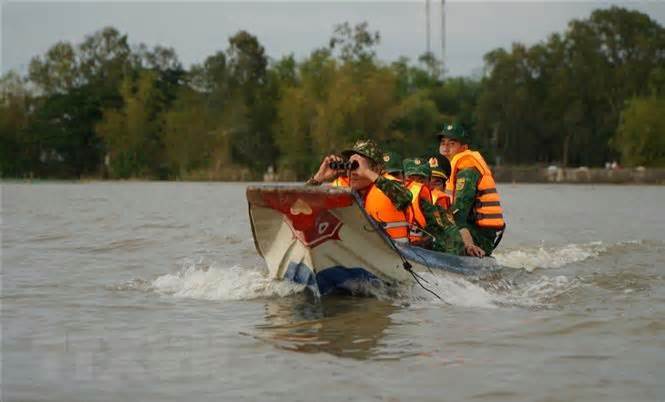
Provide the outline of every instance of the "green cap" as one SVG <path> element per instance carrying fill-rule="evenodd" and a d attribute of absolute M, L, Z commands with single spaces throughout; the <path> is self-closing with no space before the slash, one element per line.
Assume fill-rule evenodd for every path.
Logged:
<path fill-rule="evenodd" d="M 457 123 L 448 123 L 450 124 L 445 124 L 441 132 L 436 135 L 441 141 L 441 138 L 447 138 L 453 140 L 459 141 L 460 143 L 467 144 L 469 143 L 469 136 L 462 126 Z"/>
<path fill-rule="evenodd" d="M 403 170 L 402 163 L 402 159 L 397 153 L 393 152 L 385 152 L 382 158 L 385 167 L 385 171 L 389 173 L 396 172 L 400 172 Z"/>
<path fill-rule="evenodd" d="M 404 159 L 403 163 L 404 171 L 404 175 L 407 177 L 413 175 L 418 175 L 426 178 L 430 178 L 431 172 L 430 167 L 426 159 L 419 158 L 412 159 Z"/>
<path fill-rule="evenodd" d="M 344 158 L 348 159 L 354 154 L 358 154 L 373 160 L 375 162 L 382 165 L 384 164 L 383 159 L 384 153 L 377 143 L 371 140 L 367 139 L 363 139 L 356 141 L 352 148 L 342 151 L 341 154 Z"/>

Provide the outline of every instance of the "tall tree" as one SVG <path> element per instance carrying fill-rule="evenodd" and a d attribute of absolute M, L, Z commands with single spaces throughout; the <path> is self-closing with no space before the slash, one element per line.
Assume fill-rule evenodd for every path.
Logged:
<path fill-rule="evenodd" d="M 25 133 L 29 122 L 29 112 L 31 100 L 31 95 L 26 87 L 25 82 L 16 72 L 10 71 L 0 78 L 0 177 L 17 177 L 30 167 L 25 165 L 33 158 L 30 153 L 35 152 L 35 148 L 30 143 Z"/>
<path fill-rule="evenodd" d="M 665 106 L 665 98 L 648 97 L 650 98 L 635 98 L 628 102 L 622 114 L 618 132 L 613 144 L 619 151 L 625 165 L 632 166 L 644 165 L 665 167 L 665 121 L 662 117 Z"/>
<path fill-rule="evenodd" d="M 103 119 L 96 127 L 97 134 L 105 141 L 108 152 L 109 167 L 111 176 L 123 178 L 150 174 L 149 166 L 150 158 L 159 150 L 159 146 L 152 141 L 156 137 L 154 133 L 159 132 L 159 120 L 155 119 L 155 110 L 159 108 L 162 103 L 161 93 L 156 86 L 156 77 L 154 73 L 149 71 L 142 71 L 137 80 L 127 76 L 122 83 L 121 90 L 124 105 L 118 109 L 105 109 L 103 113 Z"/>
<path fill-rule="evenodd" d="M 277 160 L 277 150 L 274 144 L 272 130 L 276 114 L 275 101 L 278 95 L 278 86 L 271 80 L 267 71 L 268 61 L 263 47 L 258 41 L 256 37 L 244 31 L 240 31 L 229 39 L 229 47 L 226 52 L 227 59 L 229 90 L 232 95 L 233 103 L 229 104 L 225 112 L 230 128 L 234 159 L 258 173 L 263 171 Z"/>

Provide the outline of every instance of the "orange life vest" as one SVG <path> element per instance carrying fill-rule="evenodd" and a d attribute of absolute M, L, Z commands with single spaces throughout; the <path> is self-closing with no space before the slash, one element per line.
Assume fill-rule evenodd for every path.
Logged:
<path fill-rule="evenodd" d="M 431 191 L 433 204 L 437 205 L 445 209 L 449 208 L 451 204 L 449 196 L 443 191 L 438 189 L 432 189 Z"/>
<path fill-rule="evenodd" d="M 365 198 L 365 210 L 373 219 L 380 223 L 392 239 L 399 242 L 408 242 L 408 230 L 409 224 L 405 213 L 397 209 L 389 198 L 376 186 L 373 184 Z M 397 180 L 392 176 L 385 174 L 384 177 L 390 180 Z"/>
<path fill-rule="evenodd" d="M 349 187 L 350 185 L 350 181 L 348 177 L 346 176 L 338 176 L 331 184 L 331 186 L 336 187 Z"/>
<path fill-rule="evenodd" d="M 409 239 L 410 243 L 415 244 L 421 243 L 424 237 L 424 234 L 421 229 L 426 227 L 426 220 L 420 206 L 420 199 L 423 198 L 431 202 L 431 195 L 428 188 L 424 185 L 415 181 L 411 181 L 406 187 L 411 191 L 412 197 L 411 207 L 407 211 L 407 221 L 409 224 Z"/>
<path fill-rule="evenodd" d="M 504 229 L 505 225 L 500 199 L 492 173 L 480 153 L 474 151 L 466 150 L 454 156 L 451 162 L 451 173 L 446 185 L 446 192 L 454 204 L 457 184 L 457 175 L 460 170 L 470 168 L 475 168 L 482 175 L 478 183 L 474 208 L 474 217 L 476 225 L 483 228 Z"/>

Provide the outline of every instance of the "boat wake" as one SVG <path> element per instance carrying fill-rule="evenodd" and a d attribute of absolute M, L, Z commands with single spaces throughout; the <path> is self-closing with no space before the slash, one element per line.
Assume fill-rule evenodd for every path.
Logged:
<path fill-rule="evenodd" d="M 537 308 L 546 308 L 553 305 L 562 296 L 581 286 L 580 280 L 562 275 L 547 275 L 546 268 L 557 268 L 595 258 L 629 246 L 638 246 L 641 242 L 621 242 L 607 246 L 600 241 L 581 244 L 571 244 L 559 247 L 549 247 L 539 246 L 535 248 L 505 251 L 496 253 L 497 262 L 504 267 L 519 268 L 489 281 L 471 280 L 463 276 L 437 271 L 420 275 L 423 288 L 416 284 L 407 289 L 396 289 L 372 282 L 358 285 L 354 294 L 372 296 L 382 300 L 390 300 L 400 303 L 440 303 L 464 307 L 494 308 L 506 306 Z M 174 297 L 207 300 L 245 300 L 276 297 L 286 297 L 303 293 L 306 287 L 287 281 L 275 281 L 268 278 L 262 266 L 249 268 L 239 265 L 225 267 L 200 257 L 199 260 L 186 260 L 178 272 L 159 276 L 152 281 L 136 280 L 121 288 L 143 290 Z M 535 275 L 536 270 L 543 270 L 541 275 Z"/>
<path fill-rule="evenodd" d="M 525 269 L 526 271 L 531 272 L 539 268 L 557 268 L 574 263 L 597 257 L 601 254 L 607 251 L 608 247 L 599 241 L 582 244 L 570 244 L 558 247 L 546 247 L 542 246 L 532 249 L 522 249 L 506 251 L 499 251 L 494 255 L 498 263 L 505 267 Z"/>
<path fill-rule="evenodd" d="M 178 298 L 187 298 L 205 300 L 244 300 L 274 297 L 284 297 L 299 293 L 304 290 L 304 286 L 286 281 L 273 281 L 269 279 L 261 268 L 248 268 L 237 265 L 230 267 L 223 267 L 201 259 L 197 261 L 186 261 L 180 271 L 174 274 L 161 275 L 148 284 L 148 290 Z"/>

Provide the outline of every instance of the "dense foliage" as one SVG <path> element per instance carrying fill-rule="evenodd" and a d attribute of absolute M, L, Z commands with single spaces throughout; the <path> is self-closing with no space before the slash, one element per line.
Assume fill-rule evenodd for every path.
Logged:
<path fill-rule="evenodd" d="M 429 53 L 413 63 L 404 58 L 388 64 L 377 59 L 374 49 L 381 37 L 365 24 L 354 26 L 344 23 L 335 28 L 329 43 L 298 62 L 292 55 L 271 61 L 256 37 L 242 30 L 229 39 L 226 49 L 185 70 L 172 48 L 130 46 L 126 36 L 108 27 L 85 38 L 81 44 L 57 43 L 43 55 L 33 58 L 25 78 L 11 72 L 0 80 L 0 171 L 4 177 L 97 177 L 198 178 L 257 179 L 272 165 L 284 178 L 305 178 L 315 169 L 321 156 L 339 149 L 360 137 L 371 137 L 406 157 L 431 152 L 437 147 L 434 134 L 445 121 L 459 120 L 473 133 L 474 141 L 494 162 L 509 164 L 563 164 L 598 166 L 615 158 L 628 165 L 665 166 L 665 29 L 642 13 L 615 7 L 595 11 L 588 19 L 571 21 L 567 30 L 530 47 L 517 43 L 509 50 L 497 49 L 485 54 L 485 73 L 483 78 L 444 78 L 439 62 Z"/>

